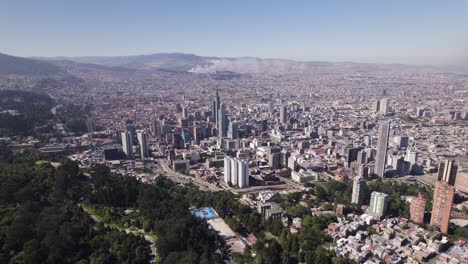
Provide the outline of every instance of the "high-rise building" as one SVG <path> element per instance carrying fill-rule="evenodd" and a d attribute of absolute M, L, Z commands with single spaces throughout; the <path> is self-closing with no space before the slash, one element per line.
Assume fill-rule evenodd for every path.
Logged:
<path fill-rule="evenodd" d="M 135 144 L 136 136 L 136 131 L 135 126 L 132 121 L 128 120 L 130 121 L 127 121 L 127 125 L 126 126 L 127 132 L 129 132 L 131 137 L 132 141 L 131 140 L 132 145 Z"/>
<path fill-rule="evenodd" d="M 283 124 L 287 123 L 287 108 L 286 106 L 282 106 L 280 110 L 280 123 L 284 123 Z"/>
<path fill-rule="evenodd" d="M 394 143 L 400 148 L 407 148 L 408 146 L 409 141 L 409 137 L 407 136 L 395 136 L 394 139 Z"/>
<path fill-rule="evenodd" d="M 353 186 L 352 197 L 351 202 L 355 204 L 362 204 L 364 196 L 365 180 L 363 177 L 358 176 L 353 179 Z"/>
<path fill-rule="evenodd" d="M 390 128 L 390 123 L 388 122 L 383 122 L 380 124 L 379 133 L 379 137 L 377 147 L 377 151 L 376 158 L 375 167 L 374 171 L 376 175 L 382 178 L 384 178 L 385 174 L 385 170 L 387 153 L 388 143 Z"/>
<path fill-rule="evenodd" d="M 133 140 L 130 132 L 128 131 L 124 131 L 126 132 L 121 132 L 122 146 L 127 159 L 133 159 L 134 155 L 133 154 Z"/>
<path fill-rule="evenodd" d="M 437 181 L 443 181 L 447 182 L 451 185 L 454 186 L 455 184 L 458 167 L 459 166 L 455 165 L 453 160 L 446 160 L 440 162 L 438 170 L 438 174 Z"/>
<path fill-rule="evenodd" d="M 451 185 L 445 181 L 437 181 L 436 186 L 434 192 L 432 212 L 430 223 L 432 225 L 439 227 L 442 233 L 447 233 L 450 217 L 451 209 L 453 201 L 455 191 L 455 187 Z"/>
<path fill-rule="evenodd" d="M 220 104 L 220 98 L 218 93 L 218 89 L 216 89 L 215 97 L 212 102 L 212 117 L 216 124 L 218 123 L 218 115 Z"/>
<path fill-rule="evenodd" d="M 268 112 L 269 114 L 273 114 L 274 112 L 274 105 L 272 101 L 269 101 L 268 104 Z"/>
<path fill-rule="evenodd" d="M 229 126 L 228 133 L 228 137 L 232 139 L 237 139 L 239 137 L 238 130 L 238 123 L 236 121 L 232 121 L 231 123 L 230 121 L 228 128 Z"/>
<path fill-rule="evenodd" d="M 185 106 L 183 107 L 182 108 L 182 117 L 185 119 L 187 119 L 189 115 L 189 112 L 187 107 Z"/>
<path fill-rule="evenodd" d="M 389 113 L 390 111 L 390 99 L 386 98 L 382 98 L 380 101 L 380 109 L 379 109 L 382 114 L 384 114 L 384 115 Z"/>
<path fill-rule="evenodd" d="M 373 100 L 372 107 L 372 112 L 376 113 L 380 111 L 380 102 L 379 100 L 375 100 L 374 102 Z"/>
<path fill-rule="evenodd" d="M 381 219 L 385 216 L 390 198 L 387 194 L 378 192 L 372 192 L 371 197 L 370 203 L 368 209 L 369 214 L 375 218 L 376 219 Z"/>
<path fill-rule="evenodd" d="M 243 160 L 239 160 L 238 163 L 238 184 L 240 188 L 248 187 L 249 185 L 249 164 L 247 161 Z"/>
<path fill-rule="evenodd" d="M 230 183 L 235 186 L 242 188 L 249 187 L 249 164 L 247 161 L 239 159 L 234 157 L 230 157 L 226 156 L 224 159 L 224 180 L 226 184 Z"/>
<path fill-rule="evenodd" d="M 226 105 L 223 103 L 221 103 L 218 113 L 218 120 L 217 124 L 218 134 L 219 137 L 226 137 L 227 135 L 228 122 L 226 112 Z"/>
<path fill-rule="evenodd" d="M 437 180 L 434 192 L 432 212 L 431 217 L 430 224 L 439 227 L 442 233 L 447 233 L 450 217 L 451 209 L 453 201 L 455 190 L 454 186 L 456 181 L 457 176 L 457 172 L 458 166 L 455 165 L 453 160 L 446 160 L 439 163 L 439 168 Z"/>
<path fill-rule="evenodd" d="M 357 147 L 349 147 L 347 150 L 346 161 L 348 168 L 350 167 L 352 162 L 357 161 L 358 155 L 358 153 L 360 149 Z"/>
<path fill-rule="evenodd" d="M 411 221 L 412 221 L 419 224 L 423 224 L 424 222 L 424 216 L 425 212 L 426 200 L 424 196 L 420 193 L 419 193 L 417 197 L 413 198 L 410 205 L 410 217 Z"/>
<path fill-rule="evenodd" d="M 140 148 L 140 154 L 142 159 L 149 157 L 149 149 L 148 136 L 146 132 L 142 130 L 138 131 L 137 132 L 137 137 Z"/>
<path fill-rule="evenodd" d="M 238 185 L 238 159 L 236 158 L 231 158 L 231 181 L 232 185 Z"/>
<path fill-rule="evenodd" d="M 231 181 L 231 158 L 229 156 L 225 156 L 224 159 L 224 180 L 226 184 L 230 183 Z"/>

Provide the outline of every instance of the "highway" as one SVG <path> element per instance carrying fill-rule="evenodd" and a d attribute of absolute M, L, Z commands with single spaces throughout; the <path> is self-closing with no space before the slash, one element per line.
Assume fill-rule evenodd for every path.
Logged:
<path fill-rule="evenodd" d="M 170 168 L 165 160 L 161 159 L 160 159 L 158 163 L 164 174 L 166 176 L 172 180 L 178 183 L 185 184 L 192 183 L 197 186 L 202 190 L 215 192 L 224 190 L 224 189 L 198 178 L 188 176 L 178 172 L 174 171 Z"/>

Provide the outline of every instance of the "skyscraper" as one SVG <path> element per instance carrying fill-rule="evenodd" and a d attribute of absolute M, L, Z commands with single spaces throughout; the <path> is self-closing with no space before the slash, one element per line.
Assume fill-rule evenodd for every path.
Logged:
<path fill-rule="evenodd" d="M 457 172 L 458 167 L 454 163 L 454 161 L 445 160 L 439 164 L 439 168 L 437 180 L 434 192 L 432 212 L 431 217 L 430 224 L 436 226 L 440 228 L 441 232 L 447 233 L 450 217 L 451 209 L 453 201 L 455 190 L 454 183 L 455 185 Z"/>
<path fill-rule="evenodd" d="M 238 159 L 236 158 L 231 158 L 231 181 L 232 185 L 238 185 Z"/>
<path fill-rule="evenodd" d="M 382 219 L 383 216 L 385 216 L 388 204 L 390 200 L 390 198 L 387 194 L 378 192 L 372 192 L 371 197 L 370 203 L 368 209 L 369 214 L 375 218 L 376 219 Z"/>
<path fill-rule="evenodd" d="M 458 167 L 459 166 L 455 165 L 453 160 L 444 160 L 446 161 L 441 161 L 438 168 L 438 174 L 437 181 L 444 181 L 448 183 L 454 187 L 455 183 Z"/>
<path fill-rule="evenodd" d="M 238 163 L 238 184 L 240 188 L 243 188 L 249 186 L 249 165 L 247 161 L 243 160 L 239 160 Z"/>
<path fill-rule="evenodd" d="M 375 100 L 374 102 L 373 100 L 372 107 L 372 112 L 376 113 L 380 111 L 380 102 L 379 100 Z"/>
<path fill-rule="evenodd" d="M 434 192 L 432 213 L 430 223 L 432 225 L 439 227 L 442 233 L 447 233 L 450 217 L 451 209 L 453 201 L 455 191 L 455 187 L 451 185 L 445 181 L 437 181 L 436 186 Z"/>
<path fill-rule="evenodd" d="M 280 123 L 281 123 L 285 124 L 287 121 L 287 108 L 286 106 L 282 106 L 280 110 Z"/>
<path fill-rule="evenodd" d="M 380 125 L 379 132 L 379 136 L 377 148 L 377 153 L 376 157 L 374 173 L 378 176 L 382 178 L 384 178 L 385 174 L 385 169 L 387 153 L 388 143 L 390 128 L 390 123 L 388 122 L 382 122 Z"/>
<path fill-rule="evenodd" d="M 216 89 L 215 96 L 215 97 L 212 102 L 212 117 L 215 123 L 217 124 L 218 122 L 218 115 L 220 104 L 220 98 L 218 93 L 218 89 Z"/>
<path fill-rule="evenodd" d="M 182 106 L 182 117 L 185 119 L 187 119 L 189 114 L 188 107 L 184 106 L 183 108 Z"/>
<path fill-rule="evenodd" d="M 236 158 L 226 156 L 224 159 L 224 180 L 226 184 L 230 183 L 235 186 L 242 188 L 249 187 L 249 164 L 247 161 Z"/>
<path fill-rule="evenodd" d="M 426 200 L 424 196 L 420 193 L 419 193 L 417 197 L 413 198 L 410 205 L 410 217 L 411 221 L 412 221 L 419 224 L 423 224 L 424 222 L 424 216 L 425 212 Z"/>
<path fill-rule="evenodd" d="M 124 131 L 126 132 L 121 132 L 122 144 L 123 150 L 126 155 L 127 159 L 133 159 L 133 150 L 132 145 L 133 147 L 133 140 L 130 132 L 128 131 Z"/>
<path fill-rule="evenodd" d="M 224 159 L 224 180 L 226 184 L 230 183 L 231 181 L 231 158 L 229 156 L 225 156 Z"/>
<path fill-rule="evenodd" d="M 218 120 L 217 124 L 218 134 L 219 137 L 226 137 L 227 135 L 228 122 L 226 112 L 226 105 L 223 103 L 221 103 L 218 113 Z"/>
<path fill-rule="evenodd" d="M 238 130 L 238 123 L 236 121 L 232 121 L 231 123 L 230 121 L 228 128 L 229 126 L 228 133 L 228 137 L 232 139 L 237 139 L 239 137 Z"/>
<path fill-rule="evenodd" d="M 274 105 L 272 101 L 270 100 L 268 103 L 268 112 L 269 114 L 273 114 L 274 112 Z"/>
<path fill-rule="evenodd" d="M 355 204 L 362 204 L 364 196 L 365 180 L 363 177 L 358 176 L 353 179 L 353 186 L 352 197 L 351 202 Z"/>
<path fill-rule="evenodd" d="M 137 137 L 140 148 L 140 154 L 142 159 L 149 157 L 149 151 L 148 136 L 146 132 L 142 130 L 138 131 L 137 132 Z"/>

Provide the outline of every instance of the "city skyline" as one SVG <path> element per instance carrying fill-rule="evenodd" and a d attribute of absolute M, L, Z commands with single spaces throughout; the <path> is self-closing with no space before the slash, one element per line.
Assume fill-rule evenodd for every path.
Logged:
<path fill-rule="evenodd" d="M 411 3 L 401 2 L 387 4 L 364 1 L 349 3 L 308 3 L 302 1 L 291 3 L 257 1 L 249 4 L 245 2 L 223 3 L 208 1 L 193 3 L 186 1 L 148 3 L 137 5 L 122 2 L 111 5 L 107 2 L 93 3 L 85 1 L 78 3 L 63 3 L 59 1 L 43 1 L 39 4 L 32 1 L 6 1 L 0 12 L 0 30 L 3 34 L 2 53 L 26 57 L 35 56 L 55 57 L 60 56 L 122 56 L 171 52 L 197 54 L 202 56 L 279 58 L 306 61 L 346 61 L 380 63 L 427 64 L 468 64 L 466 49 L 468 38 L 464 30 L 468 20 L 464 14 L 468 8 L 467 4 L 462 2 L 446 4 L 433 1 L 425 2 L 416 1 Z M 29 48 L 32 40 L 36 48 Z"/>

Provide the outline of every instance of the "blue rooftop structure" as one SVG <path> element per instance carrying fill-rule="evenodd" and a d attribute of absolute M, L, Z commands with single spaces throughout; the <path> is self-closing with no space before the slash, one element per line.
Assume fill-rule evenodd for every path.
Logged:
<path fill-rule="evenodd" d="M 192 210 L 191 212 L 193 215 L 199 218 L 205 219 L 207 220 L 216 218 L 220 217 L 218 215 L 213 208 L 209 207 L 199 208 L 201 209 Z"/>

